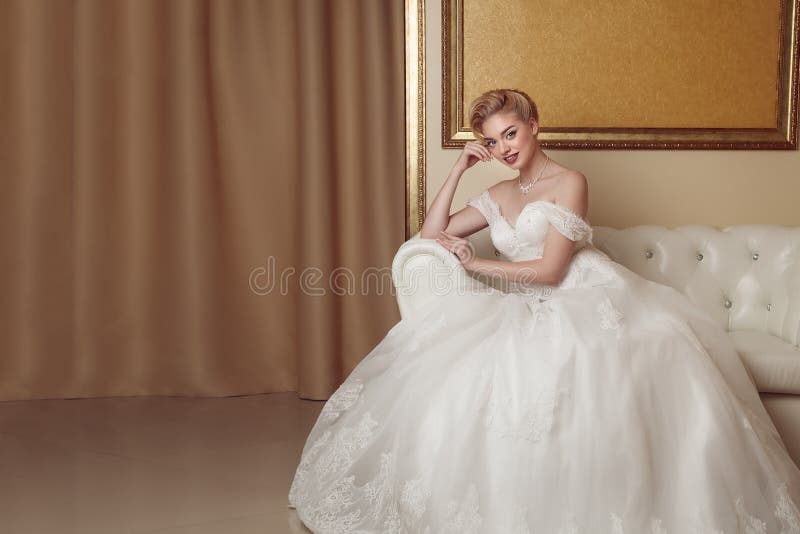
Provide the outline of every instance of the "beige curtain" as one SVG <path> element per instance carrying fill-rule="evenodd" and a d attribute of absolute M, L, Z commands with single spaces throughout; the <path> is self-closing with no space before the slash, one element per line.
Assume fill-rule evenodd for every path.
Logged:
<path fill-rule="evenodd" d="M 308 398 L 326 398 L 399 318 L 388 278 L 366 288 L 360 278 L 369 267 L 387 269 L 404 233 L 403 74 L 403 3 L 399 0 L 0 0 L 0 400 L 135 395 L 229 395 L 293 390 Z"/>

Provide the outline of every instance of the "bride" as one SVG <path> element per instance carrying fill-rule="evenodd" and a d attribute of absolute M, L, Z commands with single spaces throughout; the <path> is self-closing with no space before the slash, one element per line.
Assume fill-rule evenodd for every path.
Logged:
<path fill-rule="evenodd" d="M 463 277 L 465 286 L 432 300 L 422 310 L 396 324 L 327 401 L 308 438 L 288 496 L 300 519 L 315 533 L 769 534 L 800 534 L 800 471 L 793 463 L 726 333 L 677 291 L 641 278 L 591 246 L 591 228 L 585 220 L 588 187 L 584 176 L 551 160 L 538 145 L 538 115 L 533 101 L 520 90 L 494 90 L 481 95 L 471 106 L 471 125 L 479 141 L 468 142 L 427 214 L 420 236 L 451 250 L 472 277 Z M 448 214 L 461 175 L 474 164 L 496 158 L 520 175 L 493 185 L 453 215 Z M 503 261 L 475 257 L 465 237 L 487 226 Z M 505 283 L 500 292 L 479 280 L 488 275 Z"/>

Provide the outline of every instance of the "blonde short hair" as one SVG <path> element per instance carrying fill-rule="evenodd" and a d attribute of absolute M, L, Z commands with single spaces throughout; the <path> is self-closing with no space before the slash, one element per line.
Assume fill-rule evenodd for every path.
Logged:
<path fill-rule="evenodd" d="M 528 122 L 532 118 L 538 122 L 538 111 L 535 103 L 525 92 L 514 89 L 493 89 L 482 94 L 471 103 L 469 112 L 471 129 L 477 138 L 484 138 L 481 129 L 485 120 L 492 115 L 499 112 L 513 112 L 524 122 Z"/>

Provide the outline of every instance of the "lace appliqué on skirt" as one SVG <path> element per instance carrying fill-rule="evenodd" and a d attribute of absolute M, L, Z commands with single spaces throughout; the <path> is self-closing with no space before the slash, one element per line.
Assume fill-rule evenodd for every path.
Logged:
<path fill-rule="evenodd" d="M 514 403 L 515 398 L 501 387 L 492 386 L 487 407 L 487 412 L 484 421 L 487 428 L 495 432 L 501 437 L 508 438 L 524 439 L 533 442 L 540 441 L 551 429 L 554 423 L 554 415 L 557 404 L 558 394 L 555 384 L 543 381 L 534 390 L 534 396 L 529 404 L 521 405 Z"/>
<path fill-rule="evenodd" d="M 743 534 L 767 534 L 766 523 L 763 521 L 750 515 L 745 509 L 744 505 L 741 498 L 740 498 L 735 501 L 735 506 L 740 525 L 744 526 L 744 530 Z"/>
<path fill-rule="evenodd" d="M 800 512 L 789 496 L 787 488 L 784 483 L 778 490 L 779 499 L 774 514 L 781 522 L 784 527 L 780 534 L 800 534 Z"/>
<path fill-rule="evenodd" d="M 320 417 L 323 422 L 331 423 L 337 420 L 341 413 L 351 408 L 357 401 L 365 385 L 359 379 L 354 381 L 342 384 L 337 390 L 329 399 L 323 408 Z"/>
<path fill-rule="evenodd" d="M 423 478 L 416 478 L 416 479 L 405 481 L 400 500 L 401 507 L 405 513 L 417 521 L 421 519 L 426 509 L 426 504 L 427 500 L 431 495 L 431 490 L 429 482 Z"/>
<path fill-rule="evenodd" d="M 616 309 L 608 298 L 607 298 L 598 304 L 597 309 L 600 317 L 599 324 L 601 329 L 618 331 L 623 326 L 623 314 Z"/>
<path fill-rule="evenodd" d="M 464 499 L 459 503 L 455 501 L 448 502 L 445 512 L 445 524 L 443 525 L 442 534 L 478 534 L 483 521 L 480 512 L 478 494 L 475 484 L 470 484 L 466 492 Z"/>
<path fill-rule="evenodd" d="M 535 298 L 528 301 L 527 306 L 531 310 L 530 331 L 538 331 L 543 338 L 550 338 L 559 333 L 561 324 L 559 313 L 547 299 Z"/>
<path fill-rule="evenodd" d="M 342 474 L 353 462 L 354 453 L 366 447 L 371 439 L 374 429 L 378 424 L 367 411 L 355 426 L 342 428 L 335 434 L 330 430 L 326 431 L 309 449 L 302 457 L 289 492 L 289 501 L 300 505 L 305 504 L 312 492 L 317 492 L 324 487 L 327 480 L 335 480 L 336 476 Z M 346 507 L 343 503 L 352 497 L 352 476 L 335 482 L 324 498 L 313 502 L 309 510 L 309 518 L 320 525 L 327 526 L 334 532 L 335 523 L 342 519 L 341 513 Z"/>
<path fill-rule="evenodd" d="M 514 507 L 513 519 L 512 534 L 531 534 L 531 531 L 527 521 L 527 509 L 519 506 Z"/>

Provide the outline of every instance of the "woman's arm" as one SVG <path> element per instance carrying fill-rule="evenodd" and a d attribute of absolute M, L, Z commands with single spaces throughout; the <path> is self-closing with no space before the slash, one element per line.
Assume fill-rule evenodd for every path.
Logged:
<path fill-rule="evenodd" d="M 444 183 L 434 199 L 427 213 L 420 231 L 420 237 L 430 239 L 438 237 L 440 231 L 445 230 L 460 237 L 468 235 L 487 226 L 487 222 L 477 210 L 464 208 L 451 216 L 450 211 L 453 198 L 459 182 L 464 172 L 479 161 L 491 161 L 491 156 L 487 148 L 478 142 L 472 141 L 466 143 L 463 150 Z"/>
<path fill-rule="evenodd" d="M 551 285 L 559 285 L 567 271 L 576 244 L 551 226 L 548 230 L 545 238 L 543 255 L 541 259 L 517 262 L 499 261 L 476 257 L 467 242 L 447 233 L 440 237 L 440 244 L 456 253 L 465 269 L 480 275 L 487 275 L 515 282 Z M 585 177 L 577 172 L 564 176 L 557 192 L 556 203 L 568 208 L 585 219 L 588 201 L 588 189 Z"/>

